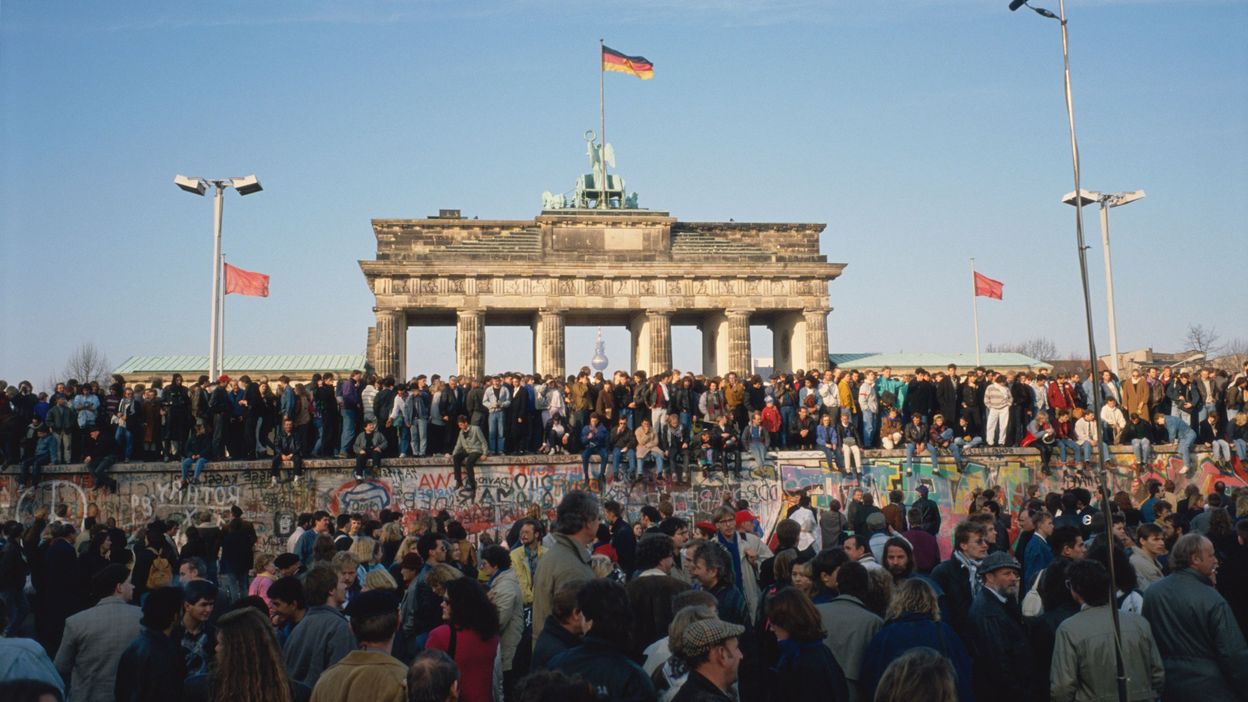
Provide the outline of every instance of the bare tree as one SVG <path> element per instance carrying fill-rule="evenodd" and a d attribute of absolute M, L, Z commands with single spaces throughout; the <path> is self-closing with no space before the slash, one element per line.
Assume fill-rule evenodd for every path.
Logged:
<path fill-rule="evenodd" d="M 1232 372 L 1238 371 L 1248 359 L 1248 338 L 1236 337 L 1224 344 L 1222 349 L 1223 353 L 1210 364 L 1216 368 Z"/>
<path fill-rule="evenodd" d="M 64 379 L 76 379 L 83 383 L 93 381 L 104 383 L 109 373 L 109 363 L 106 357 L 89 341 L 79 346 L 66 362 L 63 372 Z"/>
<path fill-rule="evenodd" d="M 1217 342 L 1221 339 L 1214 326 L 1207 329 L 1202 324 L 1189 325 L 1185 340 L 1188 348 L 1203 353 L 1207 360 L 1222 348 Z"/>
<path fill-rule="evenodd" d="M 1019 353 L 1038 360 L 1052 360 L 1057 358 L 1058 354 L 1056 345 L 1051 339 L 1043 337 L 1036 337 L 1020 342 L 1014 342 L 1002 344 L 988 344 L 985 350 L 991 353 Z"/>

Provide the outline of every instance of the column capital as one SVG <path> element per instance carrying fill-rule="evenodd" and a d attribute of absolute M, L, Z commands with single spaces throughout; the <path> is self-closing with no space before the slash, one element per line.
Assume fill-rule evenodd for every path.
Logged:
<path fill-rule="evenodd" d="M 752 314 L 752 310 L 745 308 L 729 308 L 724 310 L 725 315 L 732 317 L 747 317 Z"/>
<path fill-rule="evenodd" d="M 671 316 L 676 310 L 669 308 L 649 308 L 644 311 L 649 316 Z"/>

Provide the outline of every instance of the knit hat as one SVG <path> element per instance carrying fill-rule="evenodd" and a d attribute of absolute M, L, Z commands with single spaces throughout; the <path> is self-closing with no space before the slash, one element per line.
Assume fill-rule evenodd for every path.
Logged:
<path fill-rule="evenodd" d="M 225 384 L 230 382 L 231 378 L 227 374 L 223 374 L 218 377 L 217 384 Z"/>
<path fill-rule="evenodd" d="M 926 485 L 920 485 L 916 488 L 916 492 L 926 497 L 927 497 L 929 490 Z"/>
<path fill-rule="evenodd" d="M 752 523 L 757 520 L 757 517 L 747 510 L 742 510 L 735 513 L 735 521 L 736 525 L 740 525 L 744 523 Z"/>
<path fill-rule="evenodd" d="M 882 512 L 874 512 L 867 517 L 865 521 L 868 530 L 879 530 L 885 528 L 886 520 Z"/>
<path fill-rule="evenodd" d="M 686 627 L 679 643 L 678 649 L 681 655 L 688 658 L 696 657 L 705 653 L 717 645 L 729 639 L 741 636 L 745 632 L 745 627 L 717 619 L 697 620 Z"/>

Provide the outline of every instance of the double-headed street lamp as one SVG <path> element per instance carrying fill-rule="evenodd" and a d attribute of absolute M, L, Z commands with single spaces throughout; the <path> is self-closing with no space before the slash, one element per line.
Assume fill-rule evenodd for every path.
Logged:
<path fill-rule="evenodd" d="M 211 310 L 209 367 L 208 374 L 213 383 L 220 375 L 223 354 L 219 344 L 220 332 L 222 273 L 221 240 L 223 205 L 223 194 L 225 189 L 233 187 L 242 197 L 262 190 L 261 184 L 255 175 L 216 180 L 207 180 L 202 178 L 177 175 L 174 180 L 175 184 L 183 190 L 203 197 L 209 184 L 215 187 L 214 212 L 213 282 Z"/>
<path fill-rule="evenodd" d="M 1097 424 L 1097 435 L 1103 442 L 1104 434 L 1099 418 L 1102 401 L 1102 390 L 1097 371 L 1098 363 L 1093 330 L 1085 239 L 1083 228 L 1082 205 L 1075 208 L 1076 237 L 1084 301 L 1086 327 L 1090 361 L 1090 372 L 1092 391 L 1092 412 Z M 1080 183 L 1080 160 L 1076 133 L 1071 84 L 1067 22 L 1063 0 L 1059 0 L 1059 13 L 1029 5 L 1026 0 L 1010 0 L 1009 9 L 1013 11 L 1025 6 L 1043 17 L 1060 21 L 1064 70 L 1065 103 L 1067 111 L 1072 160 L 1074 188 L 1073 193 L 1083 193 Z M 1127 682 L 1122 647 L 1120 626 L 1117 607 L 1109 608 L 1114 637 L 1117 691 L 1120 702 L 1127 702 Z M 1109 516 L 1109 491 L 1105 469 L 1104 445 L 1100 441 L 1095 449 L 1097 473 L 1104 513 L 1106 543 L 1113 545 L 1112 520 Z M 1110 603 L 1114 601 L 1116 574 L 1112 556 L 1108 566 L 1109 576 L 1108 595 Z"/>
<path fill-rule="evenodd" d="M 1081 189 L 1078 199 L 1072 191 L 1061 199 L 1065 204 L 1082 207 L 1096 202 L 1100 207 L 1100 224 L 1104 255 L 1107 298 L 1111 368 L 1115 376 L 1120 377 L 1119 359 L 1116 335 L 1116 322 L 1109 234 L 1109 221 L 1108 210 L 1113 207 L 1125 205 L 1145 197 L 1145 192 L 1141 190 L 1121 193 L 1101 193 Z"/>

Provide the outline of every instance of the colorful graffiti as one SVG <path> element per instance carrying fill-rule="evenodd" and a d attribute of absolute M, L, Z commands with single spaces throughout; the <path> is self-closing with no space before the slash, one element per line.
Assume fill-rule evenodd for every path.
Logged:
<path fill-rule="evenodd" d="M 190 524 L 204 509 L 222 514 L 236 504 L 255 525 L 265 547 L 280 550 L 294 527 L 297 513 L 321 509 L 374 515 L 383 508 L 400 511 L 412 519 L 445 509 L 458 517 L 472 533 L 504 531 L 534 504 L 550 518 L 565 493 L 573 489 L 589 489 L 623 504 L 633 515 L 644 505 L 670 499 L 677 513 L 694 521 L 706 520 L 727 496 L 746 500 L 770 531 L 802 490 L 811 494 L 817 507 L 826 507 L 833 498 L 844 504 L 859 487 L 884 505 L 890 490 L 901 489 L 910 502 L 918 485 L 926 485 L 943 512 L 941 546 L 947 551 L 953 523 L 965 512 L 975 490 L 1000 485 L 1013 508 L 1022 504 L 1032 490 L 1046 492 L 1074 487 L 1097 488 L 1092 475 L 1070 470 L 1042 473 L 1035 452 L 992 448 L 972 454 L 961 472 L 946 458 L 934 474 L 929 463 L 916 464 L 914 476 L 905 475 L 902 452 L 868 452 L 861 478 L 828 470 L 822 452 L 786 452 L 772 455 L 773 465 L 743 469 L 740 478 L 694 471 L 691 484 L 661 487 L 643 484 L 585 482 L 576 458 L 525 457 L 480 463 L 476 495 L 455 490 L 451 465 L 437 459 L 390 461 L 365 482 L 354 481 L 347 461 L 310 461 L 303 481 L 271 486 L 267 468 L 258 463 L 227 462 L 210 466 L 197 485 L 178 491 L 174 473 L 167 464 L 127 464 L 117 466 L 118 493 L 106 495 L 91 488 L 89 478 L 78 466 L 52 467 L 38 488 L 18 490 L 15 475 L 0 476 L 0 515 L 24 519 L 41 505 L 67 504 L 72 518 L 80 518 L 92 508 L 124 527 L 136 527 L 158 517 Z M 1108 474 L 1111 489 L 1142 497 L 1148 479 L 1174 479 L 1178 490 L 1193 482 L 1207 493 L 1219 479 L 1232 488 L 1248 485 L 1240 468 L 1226 476 L 1202 453 L 1194 477 L 1185 478 L 1182 463 L 1172 454 L 1161 453 L 1142 475 L 1111 464 Z"/>

